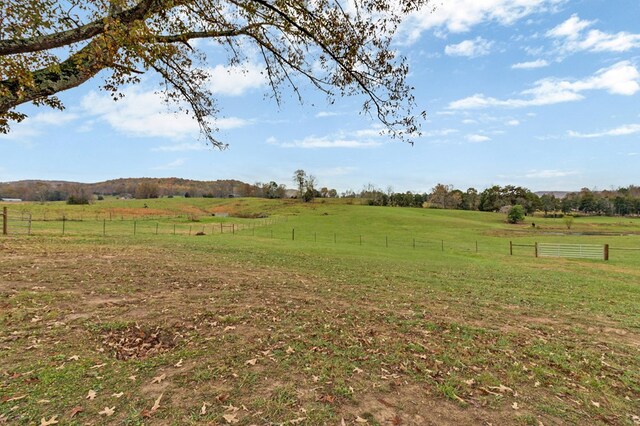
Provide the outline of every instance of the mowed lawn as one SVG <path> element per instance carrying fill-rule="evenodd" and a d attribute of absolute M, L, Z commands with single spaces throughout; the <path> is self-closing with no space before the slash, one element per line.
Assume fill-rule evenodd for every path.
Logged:
<path fill-rule="evenodd" d="M 0 424 L 136 424 L 463 425 L 640 424 L 640 251 L 620 249 L 640 248 L 640 219 L 628 218 L 576 218 L 569 231 L 561 219 L 528 218 L 523 225 L 508 225 L 500 214 L 365 206 L 343 200 L 303 204 L 295 201 L 183 199 L 142 200 L 105 200 L 84 208 L 53 203 L 9 205 L 12 217 L 31 214 L 31 233 L 13 226 L 19 233 L 0 238 Z M 610 261 L 534 258 L 533 242 L 610 244 Z M 509 240 L 516 244 L 513 257 L 509 255 Z M 17 218 L 10 225 L 25 225 Z M 211 214 L 230 213 L 230 218 Z"/>

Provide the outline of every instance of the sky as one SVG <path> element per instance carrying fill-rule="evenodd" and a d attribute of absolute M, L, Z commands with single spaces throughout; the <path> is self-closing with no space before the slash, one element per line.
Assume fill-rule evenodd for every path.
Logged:
<path fill-rule="evenodd" d="M 187 117 L 169 112 L 154 92 L 158 87 L 150 76 L 137 85 L 124 88 L 125 99 L 115 102 L 100 87 L 100 76 L 59 96 L 67 108 L 62 112 L 25 105 L 18 109 L 30 116 L 7 135 L 0 135 L 0 181 L 40 179 L 94 182 L 123 177 L 176 177 L 202 180 L 237 179 L 249 183 L 275 181 L 294 188 L 293 173 L 299 168 L 316 177 L 320 187 L 359 191 L 367 184 L 396 191 L 428 192 L 439 182 L 461 189 L 513 184 L 536 191 L 551 190 L 608 189 L 640 183 L 640 1 L 630 0 L 435 0 L 436 11 L 426 10 L 406 18 L 393 46 L 408 59 L 418 109 L 427 111 L 422 134 L 413 145 L 379 136 L 379 122 L 359 112 L 363 98 L 339 98 L 329 105 L 324 96 L 307 89 L 303 105 L 287 91 L 280 107 L 269 96 L 258 62 L 249 62 L 245 73 L 211 61 L 212 87 L 221 110 L 216 137 L 230 145 L 226 150 L 211 149 L 199 136 L 197 125 Z"/>

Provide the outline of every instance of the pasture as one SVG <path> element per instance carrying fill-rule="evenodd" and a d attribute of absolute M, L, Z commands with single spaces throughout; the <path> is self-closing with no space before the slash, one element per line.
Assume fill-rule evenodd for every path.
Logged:
<path fill-rule="evenodd" d="M 22 229 L 0 239 L 0 424 L 173 424 L 412 425 L 483 424 L 547 425 L 562 424 L 640 424 L 640 251 L 622 249 L 640 248 L 640 218 L 577 218 L 569 231 L 561 219 L 529 218 L 521 225 L 506 225 L 504 214 L 365 206 L 349 200 L 320 200 L 306 205 L 293 200 L 173 198 L 154 200 L 104 200 L 89 206 L 69 206 L 57 203 L 8 205 L 16 225 L 24 225 L 25 214 L 31 216 L 31 236 Z M 533 257 L 534 241 L 611 245 L 610 261 Z M 519 244 L 510 257 L 509 241 Z"/>

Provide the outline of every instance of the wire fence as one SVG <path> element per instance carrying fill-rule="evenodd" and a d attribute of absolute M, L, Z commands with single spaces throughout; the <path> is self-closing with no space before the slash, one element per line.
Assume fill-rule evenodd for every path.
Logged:
<path fill-rule="evenodd" d="M 618 257 L 629 258 L 639 252 L 640 248 L 630 247 L 608 247 L 608 245 L 599 245 L 597 249 L 587 250 L 586 245 L 576 248 L 572 245 L 567 245 L 561 250 L 556 246 L 543 246 L 544 243 L 519 243 L 509 242 L 506 248 L 502 239 L 464 240 L 454 238 L 450 240 L 434 238 L 420 234 L 393 232 L 388 235 L 383 233 L 335 232 L 327 231 L 325 227 L 318 230 L 308 227 L 288 227 L 284 225 L 288 220 L 286 216 L 251 219 L 236 222 L 237 218 L 221 217 L 207 217 L 202 220 L 189 220 L 185 215 L 165 216 L 155 219 L 138 217 L 134 219 L 116 218 L 112 215 L 110 221 L 106 218 L 82 217 L 69 218 L 64 214 L 60 216 L 44 215 L 37 220 L 28 212 L 9 212 L 4 207 L 2 217 L 3 235 L 37 235 L 90 236 L 116 237 L 121 236 L 202 236 L 229 235 L 279 240 L 288 240 L 300 243 L 313 243 L 338 246 L 355 246 L 375 248 L 406 249 L 455 253 L 475 253 L 486 252 L 514 255 L 540 257 L 562 254 L 566 251 L 570 256 L 559 257 L 603 257 L 601 256 L 581 256 L 580 254 L 593 251 L 603 253 L 603 247 L 607 246 L 606 261 L 610 252 L 616 252 Z"/>

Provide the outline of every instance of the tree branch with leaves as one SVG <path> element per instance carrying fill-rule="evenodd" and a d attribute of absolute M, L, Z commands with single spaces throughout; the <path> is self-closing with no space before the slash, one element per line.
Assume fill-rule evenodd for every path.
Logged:
<path fill-rule="evenodd" d="M 120 98 L 126 85 L 139 83 L 143 74 L 156 73 L 162 82 L 158 89 L 170 105 L 193 116 L 207 141 L 218 148 L 226 146 L 215 138 L 215 118 L 218 113 L 214 95 L 208 87 L 210 60 L 205 51 L 194 46 L 193 39 L 207 39 L 227 51 L 226 65 L 241 67 L 252 61 L 260 60 L 271 96 L 280 104 L 283 90 L 292 90 L 302 102 L 302 87 L 309 84 L 333 102 L 337 96 L 359 96 L 363 98 L 362 110 L 380 121 L 390 136 L 408 141 L 419 133 L 422 113 L 417 113 L 411 87 L 407 84 L 408 66 L 405 58 L 399 57 L 392 46 L 393 38 L 405 16 L 427 5 L 430 0 L 399 0 L 392 2 L 380 0 L 316 0 L 312 2 L 296 0 L 5 0 L 0 7 L 0 132 L 9 132 L 11 122 L 19 122 L 26 116 L 15 108 L 26 103 L 64 109 L 56 94 L 80 85 L 100 74 L 103 88 L 111 93 L 114 99 Z"/>

